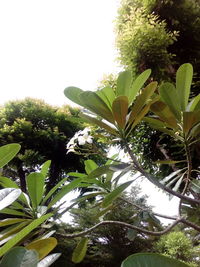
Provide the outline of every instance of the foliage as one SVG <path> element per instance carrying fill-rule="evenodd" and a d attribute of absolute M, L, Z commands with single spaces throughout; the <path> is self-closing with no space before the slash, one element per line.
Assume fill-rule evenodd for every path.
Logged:
<path fill-rule="evenodd" d="M 195 255 L 197 258 L 199 254 L 198 250 L 200 249 L 197 247 L 193 247 L 193 245 L 190 239 L 182 232 L 172 232 L 168 234 L 163 236 L 162 236 L 155 246 L 155 251 L 156 251 L 163 254 L 175 259 L 178 259 L 186 262 L 190 265 L 194 260 L 195 262 Z M 191 266 L 196 266 L 195 264 L 191 264 Z"/>
<path fill-rule="evenodd" d="M 65 89 L 65 95 L 71 100 L 87 109 L 81 116 L 102 128 L 109 134 L 110 139 L 114 136 L 120 143 L 129 156 L 129 163 L 114 164 L 97 167 L 94 163 L 88 162 L 91 163 L 91 168 L 87 174 L 87 179 L 91 179 L 97 190 L 96 194 L 100 196 L 97 202 L 99 208 L 99 216 L 107 213 L 112 206 L 113 202 L 121 196 L 123 192 L 134 180 L 131 180 L 125 183 L 120 183 L 120 179 L 125 172 L 132 171 L 138 172 L 156 186 L 167 192 L 172 196 L 176 196 L 180 199 L 178 215 L 173 217 L 154 213 L 158 216 L 173 220 L 173 223 L 164 230 L 160 229 L 157 231 L 154 227 L 150 230 L 146 230 L 145 226 L 139 227 L 133 223 L 128 225 L 122 222 L 116 221 L 102 221 L 95 226 L 91 227 L 91 231 L 106 224 L 121 225 L 148 235 L 158 236 L 166 233 L 178 224 L 182 223 L 199 231 L 200 229 L 199 224 L 193 222 L 191 216 L 186 212 L 186 208 L 198 208 L 200 203 L 199 198 L 199 183 L 198 181 L 199 165 L 194 170 L 193 161 L 191 154 L 191 146 L 199 142 L 200 132 L 200 99 L 199 95 L 189 100 L 193 73 L 193 69 L 191 64 L 183 64 L 179 68 L 176 74 L 176 86 L 169 82 L 161 84 L 157 90 L 157 82 L 152 82 L 142 89 L 150 74 L 149 70 L 144 71 L 133 81 L 131 72 L 127 71 L 121 73 L 118 78 L 115 91 L 109 86 L 95 92 L 83 91 L 79 88 L 71 87 Z M 169 160 L 157 162 L 159 164 L 175 165 L 175 170 L 166 177 L 160 177 L 149 173 L 133 153 L 129 141 L 130 134 L 142 120 L 149 124 L 151 128 L 161 131 L 180 143 L 183 150 L 181 160 Z M 122 172 L 117 177 L 113 179 L 113 173 L 109 179 L 110 171 L 120 171 Z M 137 206 L 141 212 L 143 210 L 141 206 Z M 88 233 L 89 229 L 79 234 Z M 84 195 L 85 199 L 91 196 Z M 148 219 L 152 217 L 147 213 Z M 194 197 L 188 196 L 192 193 Z M 149 110 L 151 113 L 147 116 Z M 195 216 L 197 218 L 198 211 Z"/>
<path fill-rule="evenodd" d="M 45 161 L 50 159 L 52 161 L 49 173 L 49 179 L 47 189 L 49 190 L 60 181 L 67 171 L 73 170 L 77 170 L 81 171 L 82 166 L 81 162 L 81 158 L 73 154 L 66 154 L 66 144 L 71 137 L 81 128 L 81 120 L 76 115 L 71 115 L 69 108 L 66 106 L 60 109 L 49 105 L 40 100 L 28 98 L 24 100 L 8 102 L 5 106 L 1 107 L 0 112 L 0 138 L 1 144 L 6 144 L 11 142 L 15 142 L 22 145 L 20 152 L 3 172 L 3 175 L 8 176 L 14 179 L 20 178 L 20 186 L 25 193 L 26 187 L 26 183 L 25 176 L 37 169 Z"/>
<path fill-rule="evenodd" d="M 199 56 L 200 56 L 198 48 L 200 44 L 199 33 L 199 25 L 200 6 L 199 1 L 187 0 L 182 0 L 178 1 L 174 0 L 170 1 L 164 1 L 154 0 L 148 1 L 144 0 L 140 1 L 136 0 L 122 0 L 117 19 L 116 27 L 117 39 L 117 46 L 119 50 L 119 57 L 123 66 L 127 67 L 137 74 L 143 71 L 147 68 L 151 68 L 154 79 L 160 81 L 164 79 L 171 80 L 174 76 L 177 66 L 186 62 L 190 62 L 194 65 L 195 71 L 195 77 L 199 77 Z"/>

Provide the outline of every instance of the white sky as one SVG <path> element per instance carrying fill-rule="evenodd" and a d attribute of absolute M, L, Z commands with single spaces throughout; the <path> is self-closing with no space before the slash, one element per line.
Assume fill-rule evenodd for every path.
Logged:
<path fill-rule="evenodd" d="M 48 103 L 55 105 L 63 105 L 67 100 L 63 94 L 65 87 L 72 85 L 88 90 L 96 88 L 98 81 L 102 79 L 103 74 L 117 71 L 116 53 L 114 46 L 114 42 L 113 21 L 117 15 L 118 0 L 36 0 L 32 1 L 28 0 L 2 0 L 0 3 L 0 34 L 1 38 L 0 47 L 0 85 L 1 91 L 0 104 L 12 99 L 20 99 L 28 96 L 45 100 Z"/>

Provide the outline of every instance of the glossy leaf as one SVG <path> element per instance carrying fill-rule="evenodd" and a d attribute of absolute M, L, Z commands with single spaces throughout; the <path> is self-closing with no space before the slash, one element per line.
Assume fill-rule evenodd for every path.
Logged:
<path fill-rule="evenodd" d="M 103 100 L 94 92 L 88 91 L 86 91 L 80 94 L 80 98 L 83 103 L 85 107 L 94 113 L 112 123 L 114 123 L 114 121 L 112 113 L 109 108 Z"/>
<path fill-rule="evenodd" d="M 127 96 L 128 98 L 130 91 L 130 89 L 132 81 L 132 76 L 130 71 L 123 71 L 125 72 L 121 72 L 118 77 L 117 81 L 116 94 L 118 96 Z"/>
<path fill-rule="evenodd" d="M 32 250 L 28 250 L 23 247 L 17 247 L 13 248 L 7 253 L 5 255 L 2 259 L 1 264 L 0 262 L 0 267 L 12 267 L 10 266 L 19 267 L 36 267 L 38 262 L 38 257 L 37 252 Z"/>
<path fill-rule="evenodd" d="M 54 263 L 61 255 L 61 253 L 53 253 L 55 254 L 50 254 L 50 255 L 46 257 L 38 263 L 37 267 L 48 267 L 52 265 L 52 263 Z"/>
<path fill-rule="evenodd" d="M 4 166 L 14 158 L 19 151 L 21 147 L 19 144 L 14 143 L 12 144 L 5 145 L 0 147 L 0 168 L 4 167 Z"/>
<path fill-rule="evenodd" d="M 107 194 L 102 203 L 102 207 L 105 208 L 111 204 L 115 199 L 119 197 L 124 190 L 129 186 L 130 186 L 130 184 L 134 181 L 130 181 L 125 183 L 124 183 L 119 186 L 111 192 L 112 193 Z"/>
<path fill-rule="evenodd" d="M 48 175 L 49 168 L 51 164 L 51 160 L 46 161 L 42 166 L 41 171 L 41 172 L 46 179 L 47 173 Z"/>
<path fill-rule="evenodd" d="M 188 267 L 190 266 L 186 264 L 174 259 L 162 255 L 150 253 L 137 253 L 139 254 L 134 254 L 130 256 L 123 261 L 121 265 L 121 267 L 164 267 Z"/>
<path fill-rule="evenodd" d="M 44 191 L 44 186 L 45 178 L 42 173 L 36 173 L 36 172 L 28 175 L 26 179 L 27 183 L 27 187 L 28 189 L 29 195 L 31 199 L 32 204 L 34 208 L 38 208 L 37 207 L 40 203 L 42 199 Z"/>
<path fill-rule="evenodd" d="M 191 82 L 192 84 L 193 69 L 192 65 L 188 63 L 181 65 L 177 71 L 176 76 L 176 84 L 177 92 L 180 102 L 182 112 L 183 111 L 185 111 L 188 103 L 190 92 Z"/>
<path fill-rule="evenodd" d="M 162 184 L 166 183 L 174 177 L 179 174 L 184 170 L 182 169 L 178 169 L 180 170 L 177 170 L 173 172 L 169 175 L 164 178 L 161 182 Z"/>
<path fill-rule="evenodd" d="M 155 113 L 158 117 L 172 128 L 175 129 L 178 127 L 177 122 L 175 117 L 169 108 L 164 102 L 158 101 L 151 105 L 151 111 Z"/>
<path fill-rule="evenodd" d="M 134 100 L 140 89 L 142 88 L 149 77 L 151 73 L 151 71 L 152 70 L 148 69 L 146 70 L 138 76 L 134 82 L 132 84 L 129 94 L 129 103 L 132 103 Z"/>
<path fill-rule="evenodd" d="M 77 245 L 74 251 L 73 250 L 72 261 L 75 263 L 80 263 L 84 258 L 86 254 L 88 241 L 88 238 L 85 238 L 85 237 L 81 239 Z"/>
<path fill-rule="evenodd" d="M 172 189 L 174 191 L 178 191 L 179 188 L 183 180 L 184 176 L 184 173 L 178 180 L 175 185 Z"/>
<path fill-rule="evenodd" d="M 21 190 L 20 189 L 10 188 L 4 188 L 6 189 L 1 189 L 0 192 L 0 210 L 2 210 L 13 203 L 21 194 Z"/>
<path fill-rule="evenodd" d="M 45 221 L 50 218 L 53 214 L 49 213 L 45 215 L 37 219 L 36 219 L 30 223 L 30 224 L 25 227 L 19 232 L 10 240 L 3 246 L 1 248 L 0 253 L 0 257 L 2 256 L 10 249 L 18 243 L 33 230 L 36 228 Z"/>
<path fill-rule="evenodd" d="M 135 101 L 131 111 L 128 123 L 131 124 L 137 117 L 140 112 L 141 112 L 145 105 L 150 99 L 150 98 L 153 94 L 157 87 L 157 82 L 152 82 L 143 89 L 140 95 L 138 95 Z"/>
<path fill-rule="evenodd" d="M 188 105 L 186 111 L 194 111 L 200 109 L 200 94 L 198 95 L 192 99 L 190 103 Z"/>
<path fill-rule="evenodd" d="M 90 123 L 95 124 L 100 127 L 103 128 L 110 133 L 114 135 L 118 135 L 115 128 L 113 128 L 107 124 L 102 121 L 97 119 L 94 117 L 81 113 L 80 116 L 81 117 L 89 121 Z"/>
<path fill-rule="evenodd" d="M 160 164 L 165 164 L 169 165 L 176 164 L 181 162 L 185 162 L 187 160 L 174 161 L 176 160 L 159 160 L 153 163 Z"/>
<path fill-rule="evenodd" d="M 51 207 L 63 197 L 70 192 L 80 185 L 82 181 L 82 178 L 78 178 L 74 180 L 68 184 L 62 187 L 62 188 L 54 197 L 49 204 L 48 207 L 49 208 Z"/>
<path fill-rule="evenodd" d="M 180 122 L 181 118 L 181 109 L 179 95 L 178 97 L 177 91 L 173 84 L 172 84 L 168 82 L 163 84 L 162 84 L 159 89 L 159 92 L 161 96 L 161 98 L 168 106 L 175 116 Z"/>
<path fill-rule="evenodd" d="M 2 220 L 0 222 L 0 227 L 2 227 L 15 224 L 18 223 L 26 221 L 28 219 L 14 218 L 10 218 Z"/>
<path fill-rule="evenodd" d="M 89 174 L 94 170 L 98 168 L 98 165 L 92 160 L 85 160 L 84 162 L 85 166 L 85 170 L 87 174 Z"/>
<path fill-rule="evenodd" d="M 44 258 L 46 256 L 55 248 L 57 244 L 57 240 L 55 238 L 51 237 L 50 238 L 42 239 L 37 240 L 30 243 L 26 246 L 26 249 L 32 250 L 36 250 L 38 254 L 38 256 L 40 260 Z"/>
<path fill-rule="evenodd" d="M 109 86 L 105 87 L 103 89 L 96 91 L 97 95 L 102 98 L 102 99 L 107 105 L 110 109 L 112 108 L 112 104 L 115 98 L 115 94 L 113 89 Z"/>
<path fill-rule="evenodd" d="M 67 87 L 64 91 L 65 96 L 73 102 L 77 104 L 82 106 L 82 103 L 79 97 L 79 95 L 83 92 L 85 92 L 79 88 L 75 87 Z"/>
<path fill-rule="evenodd" d="M 188 134 L 189 130 L 190 132 L 191 130 L 196 124 L 200 122 L 200 109 L 199 111 L 187 112 L 183 112 L 183 132 L 186 134 Z"/>
<path fill-rule="evenodd" d="M 125 96 L 119 96 L 113 101 L 112 108 L 114 118 L 117 123 L 119 127 L 123 129 L 125 126 L 126 122 L 126 118 L 128 110 L 128 98 Z"/>
<path fill-rule="evenodd" d="M 6 239 L 7 237 L 12 236 L 12 235 L 17 233 L 28 224 L 29 224 L 30 221 L 25 221 L 20 223 L 7 227 L 7 228 L 0 232 L 0 240 Z"/>
<path fill-rule="evenodd" d="M 55 193 L 57 189 L 58 189 L 67 181 L 68 177 L 66 177 L 64 178 L 53 187 L 47 194 L 43 200 L 42 203 L 43 204 Z"/>
<path fill-rule="evenodd" d="M 194 192 L 199 194 L 200 192 L 200 180 L 192 180 L 191 183 L 191 188 Z"/>

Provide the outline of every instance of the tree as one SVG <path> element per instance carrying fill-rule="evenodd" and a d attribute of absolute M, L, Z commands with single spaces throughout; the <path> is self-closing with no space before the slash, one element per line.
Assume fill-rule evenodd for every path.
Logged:
<path fill-rule="evenodd" d="M 119 59 L 123 67 L 132 70 L 134 77 L 146 69 L 151 68 L 152 71 L 151 78 L 157 81 L 175 81 L 175 74 L 178 66 L 186 62 L 192 63 L 194 70 L 194 75 L 191 93 L 191 98 L 199 93 L 200 61 L 200 54 L 199 50 L 200 42 L 200 33 L 199 35 L 200 23 L 199 19 L 200 13 L 200 2 L 197 0 L 165 0 L 161 1 L 155 0 L 122 0 L 118 15 L 116 22 L 116 43 L 119 53 Z M 172 138 L 163 133 L 158 130 L 153 130 L 145 123 L 136 127 L 133 136 L 134 151 L 140 158 L 140 159 L 153 173 L 156 168 L 160 175 L 168 175 L 171 171 L 176 169 L 174 165 L 168 166 L 166 165 L 156 166 L 155 162 L 159 160 L 168 160 L 172 159 L 179 160 L 182 156 L 177 147 L 182 145 L 177 141 L 175 143 Z M 195 165 L 199 166 L 199 143 L 192 147 L 192 155 Z"/>
<path fill-rule="evenodd" d="M 200 75 L 199 71 L 200 57 L 200 53 L 198 48 L 200 44 L 200 38 L 199 29 L 200 24 L 199 20 L 200 12 L 200 2 L 197 0 L 182 0 L 178 1 L 174 0 L 165 0 L 161 1 L 157 0 L 144 0 L 140 1 L 136 0 L 122 0 L 116 25 L 117 41 L 117 47 L 119 51 L 119 58 L 123 66 L 132 70 L 135 75 L 148 68 L 152 68 L 152 76 L 155 80 L 160 81 L 164 79 L 170 80 L 174 78 L 178 66 L 186 62 L 190 62 L 194 66 L 195 78 L 199 79 Z"/>
<path fill-rule="evenodd" d="M 25 191 L 26 185 L 25 176 L 39 167 L 45 160 L 51 160 L 51 167 L 49 173 L 49 180 L 47 186 L 47 190 L 49 190 L 62 178 L 66 171 L 75 170 L 81 171 L 82 168 L 81 157 L 73 154 L 66 154 L 66 145 L 69 140 L 82 126 L 82 121 L 77 116 L 77 111 L 67 106 L 60 108 L 51 106 L 40 100 L 28 98 L 24 100 L 8 102 L 5 106 L 1 107 L 0 112 L 0 140 L 1 144 L 6 144 L 12 142 L 20 143 L 22 147 L 19 155 L 9 164 L 9 168 L 4 169 L 4 173 L 15 179 L 19 177 L 22 190 Z"/>

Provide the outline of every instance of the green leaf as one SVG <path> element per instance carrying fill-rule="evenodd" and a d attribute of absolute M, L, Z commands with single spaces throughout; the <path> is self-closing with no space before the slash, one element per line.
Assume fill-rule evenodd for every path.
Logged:
<path fill-rule="evenodd" d="M 186 111 L 194 111 L 200 109 L 199 104 L 200 106 L 200 94 L 198 95 L 192 99 L 190 103 L 188 105 Z"/>
<path fill-rule="evenodd" d="M 167 104 L 170 109 L 178 120 L 181 121 L 181 109 L 179 95 L 178 97 L 177 91 L 173 84 L 172 84 L 168 82 L 163 84 L 162 84 L 159 89 L 159 92 L 161 96 L 161 98 L 165 104 Z"/>
<path fill-rule="evenodd" d="M 12 235 L 17 233 L 28 224 L 29 224 L 30 221 L 26 220 L 28 221 L 26 221 L 13 225 L 9 227 L 8 227 L 2 231 L 0 233 L 0 240 L 3 240 L 9 237 L 9 236 L 13 236 Z"/>
<path fill-rule="evenodd" d="M 151 73 L 151 71 L 152 70 L 148 69 L 146 70 L 138 76 L 134 82 L 132 84 L 129 94 L 129 103 L 132 103 L 134 100 L 139 91 L 143 86 L 149 77 Z"/>
<path fill-rule="evenodd" d="M 194 126 L 200 122 L 200 110 L 196 111 L 190 112 L 183 112 L 183 131 L 186 135 L 187 134 L 191 131 Z"/>
<path fill-rule="evenodd" d="M 38 263 L 37 267 L 48 267 L 58 259 L 61 255 L 61 253 L 53 253 L 55 254 L 51 254 L 43 259 L 43 260 Z"/>
<path fill-rule="evenodd" d="M 169 108 L 164 102 L 158 101 L 151 105 L 151 111 L 155 113 L 159 118 L 172 128 L 175 129 L 179 128 L 178 127 L 176 119 L 174 115 Z"/>
<path fill-rule="evenodd" d="M 16 248 L 12 248 L 9 252 L 8 251 L 2 259 L 1 264 L 0 262 L 0 267 L 9 267 L 13 266 L 18 267 L 36 267 L 38 262 L 38 257 L 37 252 L 32 250 L 28 250 L 23 247 L 14 247 Z"/>
<path fill-rule="evenodd" d="M 75 263 L 80 263 L 84 258 L 86 254 L 88 241 L 88 238 L 85 238 L 85 237 L 81 239 L 77 245 L 74 251 L 73 250 L 72 261 Z"/>
<path fill-rule="evenodd" d="M 97 95 L 102 98 L 102 99 L 107 105 L 111 110 L 112 108 L 112 104 L 115 98 L 115 94 L 113 89 L 109 86 L 105 87 L 103 89 L 96 91 Z"/>
<path fill-rule="evenodd" d="M 115 128 L 113 128 L 105 123 L 99 120 L 94 117 L 89 116 L 85 114 L 81 113 L 80 116 L 81 117 L 89 121 L 90 123 L 95 124 L 100 127 L 103 128 L 110 133 L 114 135 L 118 135 Z"/>
<path fill-rule="evenodd" d="M 27 217 L 31 217 L 22 212 L 18 211 L 8 208 L 4 208 L 4 209 L 0 211 L 0 213 L 12 215 L 22 216 Z"/>
<path fill-rule="evenodd" d="M 1 189 L 0 192 L 0 210 L 2 210 L 6 207 L 10 205 L 21 195 L 21 191 L 20 189 L 10 188 L 4 188 L 6 189 Z"/>
<path fill-rule="evenodd" d="M 129 125 L 136 119 L 138 115 L 142 110 L 146 104 L 150 99 L 150 98 L 153 94 L 157 87 L 157 82 L 152 82 L 143 89 L 140 95 L 138 95 L 131 110 L 131 111 L 128 123 L 129 123 Z"/>
<path fill-rule="evenodd" d="M 63 178 L 60 182 L 59 181 L 56 185 L 56 186 L 53 187 L 47 194 L 43 200 L 42 203 L 43 204 L 54 194 L 57 189 L 59 189 L 59 187 L 60 187 L 67 181 L 68 177 Z"/>
<path fill-rule="evenodd" d="M 0 147 L 0 168 L 4 167 L 4 166 L 14 158 L 19 151 L 21 147 L 19 144 L 15 143 L 6 145 Z"/>
<path fill-rule="evenodd" d="M 55 204 L 57 202 L 63 197 L 70 192 L 81 185 L 83 186 L 83 184 L 81 184 L 81 183 L 83 179 L 82 178 L 78 178 L 74 180 L 68 184 L 62 187 L 62 189 L 57 193 L 49 204 L 48 207 L 49 208 Z"/>
<path fill-rule="evenodd" d="M 46 256 L 55 248 L 57 244 L 57 240 L 55 238 L 51 237 L 50 238 L 42 239 L 37 240 L 30 243 L 26 246 L 26 249 L 32 250 L 36 250 L 38 254 L 40 260 L 44 258 Z"/>
<path fill-rule="evenodd" d="M 200 193 L 200 180 L 195 180 L 191 181 L 191 189 L 196 193 Z"/>
<path fill-rule="evenodd" d="M 10 240 L 3 246 L 1 248 L 0 253 L 0 257 L 2 256 L 10 249 L 18 243 L 33 230 L 39 226 L 41 224 L 48 219 L 54 214 L 51 213 L 49 213 L 45 215 L 37 219 L 36 219 L 30 223 L 30 224 L 25 227 L 19 232 Z"/>
<path fill-rule="evenodd" d="M 64 91 L 65 96 L 73 102 L 75 102 L 77 104 L 82 106 L 83 105 L 79 97 L 79 95 L 83 92 L 85 92 L 79 88 L 75 87 L 67 87 Z"/>
<path fill-rule="evenodd" d="M 118 96 L 113 102 L 112 107 L 113 115 L 115 120 L 120 128 L 123 129 L 125 126 L 126 122 L 126 118 L 128 110 L 128 98 L 125 96 Z"/>
<path fill-rule="evenodd" d="M 139 254 L 134 254 L 130 256 L 123 261 L 121 265 L 121 267 L 164 267 L 188 267 L 190 266 L 186 264 L 177 260 L 162 255 L 150 253 L 137 253 Z"/>
<path fill-rule="evenodd" d="M 27 220 L 28 219 L 13 218 L 9 218 L 7 219 L 1 220 L 0 223 L 0 227 L 2 227 L 14 224 L 21 222 L 23 222 Z"/>
<path fill-rule="evenodd" d="M 130 71 L 123 71 L 125 72 L 121 72 L 118 77 L 117 82 L 116 95 L 119 96 L 127 96 L 128 98 L 130 91 L 130 89 L 132 81 L 132 76 Z"/>
<path fill-rule="evenodd" d="M 85 160 L 84 162 L 85 166 L 85 170 L 87 174 L 89 174 L 94 170 L 98 168 L 98 165 L 92 160 Z"/>
<path fill-rule="evenodd" d="M 88 91 L 84 91 L 86 92 L 81 93 L 80 98 L 83 103 L 85 107 L 94 113 L 112 123 L 114 123 L 114 121 L 113 116 L 111 111 L 104 101 L 94 92 Z"/>
<path fill-rule="evenodd" d="M 174 161 L 176 160 L 157 160 L 159 161 L 155 161 L 154 163 L 159 164 L 168 164 L 166 165 L 176 164 L 182 162 L 186 162 L 186 160 Z"/>
<path fill-rule="evenodd" d="M 176 76 L 176 84 L 177 92 L 180 102 L 182 112 L 183 111 L 185 111 L 188 103 L 190 92 L 191 82 L 192 84 L 193 69 L 192 65 L 188 63 L 181 65 L 177 71 Z"/>
<path fill-rule="evenodd" d="M 133 181 L 134 180 L 127 182 L 122 184 L 112 191 L 111 193 L 107 194 L 102 203 L 102 207 L 105 208 L 111 204 L 115 199 L 119 197 L 119 196 Z"/>
<path fill-rule="evenodd" d="M 42 199 L 44 191 L 44 184 L 45 178 L 42 173 L 36 173 L 36 172 L 28 175 L 26 179 L 27 183 L 28 193 L 29 191 L 29 196 L 30 196 L 33 207 L 36 208 L 38 207 Z"/>
<path fill-rule="evenodd" d="M 51 164 L 51 160 L 46 161 L 42 166 L 41 171 L 41 172 L 46 179 L 47 173 L 48 175 L 49 168 Z"/>

